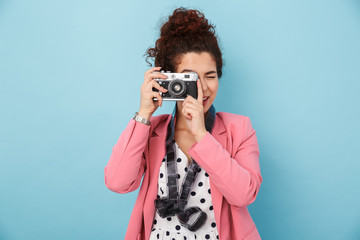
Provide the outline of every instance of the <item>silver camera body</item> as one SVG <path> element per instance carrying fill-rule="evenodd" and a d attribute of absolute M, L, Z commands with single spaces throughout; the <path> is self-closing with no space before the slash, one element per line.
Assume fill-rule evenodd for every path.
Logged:
<path fill-rule="evenodd" d="M 193 72 L 179 73 L 173 73 L 169 71 L 168 72 L 160 71 L 167 76 L 167 79 L 162 79 L 158 78 L 154 79 L 161 86 L 168 90 L 168 91 L 164 93 L 160 91 L 153 87 L 153 91 L 159 92 L 162 97 L 164 101 L 183 101 L 189 95 L 190 95 L 197 100 L 197 86 L 198 74 Z M 156 101 L 158 100 L 156 97 L 152 99 Z"/>

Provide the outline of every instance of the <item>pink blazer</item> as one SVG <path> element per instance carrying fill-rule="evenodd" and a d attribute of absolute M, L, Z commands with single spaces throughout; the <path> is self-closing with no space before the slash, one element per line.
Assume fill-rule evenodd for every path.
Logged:
<path fill-rule="evenodd" d="M 246 207 L 255 200 L 262 181 L 259 162 L 259 149 L 255 131 L 252 127 L 249 117 L 217 111 L 212 133 L 207 132 L 201 141 L 192 145 L 188 153 L 209 175 L 211 194 L 218 232 L 221 240 L 228 240 L 243 239 L 256 240 L 261 239 L 256 227 Z M 151 117 L 151 127 L 131 119 L 126 128 L 122 133 L 114 147 L 110 158 L 104 170 L 105 174 L 105 185 L 112 191 L 119 193 L 127 193 L 135 190 L 140 186 L 141 178 L 145 175 L 128 224 L 125 240 L 132 240 L 149 239 L 155 212 L 154 200 L 157 196 L 158 188 L 157 184 L 160 166 L 165 155 L 165 142 L 167 131 L 167 127 L 171 119 L 170 113 Z"/>

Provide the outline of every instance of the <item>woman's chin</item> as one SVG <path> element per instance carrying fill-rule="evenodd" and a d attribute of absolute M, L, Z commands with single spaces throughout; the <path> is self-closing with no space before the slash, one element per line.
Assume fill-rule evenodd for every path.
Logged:
<path fill-rule="evenodd" d="M 203 106 L 205 107 L 203 109 L 204 113 L 205 115 L 208 111 L 210 107 Z"/>

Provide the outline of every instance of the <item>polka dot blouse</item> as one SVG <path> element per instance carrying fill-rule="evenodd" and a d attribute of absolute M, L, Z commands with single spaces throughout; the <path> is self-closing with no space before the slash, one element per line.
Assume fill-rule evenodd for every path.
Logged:
<path fill-rule="evenodd" d="M 207 219 L 204 225 L 195 232 L 193 232 L 182 226 L 179 221 L 177 215 L 171 217 L 163 218 L 158 215 L 157 211 L 155 211 L 155 216 L 153 222 L 150 240 L 155 240 L 159 239 L 164 240 L 192 240 L 219 239 L 212 203 L 209 179 L 209 175 L 202 169 L 197 175 L 195 181 L 192 185 L 188 200 L 188 203 L 185 208 L 194 207 L 198 207 L 207 214 Z M 181 186 L 186 176 L 187 168 L 189 164 L 186 156 L 178 146 L 176 142 L 174 142 L 176 149 L 176 164 L 178 175 L 178 192 L 181 192 Z M 161 165 L 158 181 L 158 197 L 164 197 L 168 196 L 166 168 L 167 168 L 166 161 L 166 155 Z M 191 217 L 189 223 L 193 222 Z M 195 217 L 199 216 L 195 213 Z"/>

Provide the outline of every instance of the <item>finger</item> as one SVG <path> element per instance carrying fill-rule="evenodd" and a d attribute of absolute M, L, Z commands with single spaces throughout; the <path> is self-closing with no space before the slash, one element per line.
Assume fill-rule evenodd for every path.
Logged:
<path fill-rule="evenodd" d="M 197 100 L 190 95 L 189 95 L 185 98 L 184 103 L 188 103 L 188 102 L 192 103 L 196 103 Z"/>
<path fill-rule="evenodd" d="M 192 117 L 188 110 L 188 108 L 183 108 L 182 110 L 182 114 L 186 117 L 184 118 L 191 119 L 192 119 Z"/>
<path fill-rule="evenodd" d="M 190 112 L 193 117 L 196 116 L 201 116 L 201 113 L 203 113 L 202 107 L 201 109 L 200 107 L 196 105 L 192 105 L 188 104 L 189 105 L 183 106 L 183 110 L 184 108 L 189 114 Z"/>
<path fill-rule="evenodd" d="M 150 82 L 151 80 L 166 79 L 167 77 L 167 76 L 159 72 L 155 72 L 151 73 L 146 76 L 145 75 L 144 83 L 146 84 Z"/>
<path fill-rule="evenodd" d="M 203 99 L 203 93 L 202 86 L 200 82 L 200 80 L 197 81 L 198 90 L 198 94 L 197 101 L 201 103 L 202 105 Z"/>
<path fill-rule="evenodd" d="M 153 99 L 155 96 L 157 99 L 158 105 L 161 106 L 162 106 L 163 99 L 160 94 L 159 92 L 153 92 L 152 95 Z"/>
<path fill-rule="evenodd" d="M 155 71 L 159 71 L 162 67 L 154 67 L 152 68 L 151 68 L 146 71 L 145 70 L 145 75 L 147 75 Z"/>
<path fill-rule="evenodd" d="M 154 67 L 152 68 L 148 69 L 150 70 L 145 71 L 144 78 L 144 82 L 150 81 L 149 80 L 149 75 L 154 72 L 159 72 L 161 68 L 162 67 Z"/>
<path fill-rule="evenodd" d="M 193 98 L 188 97 L 184 100 L 183 104 L 183 108 L 196 105 L 198 104 L 197 100 Z"/>
<path fill-rule="evenodd" d="M 152 79 L 157 78 L 165 79 L 169 77 L 168 76 L 160 72 L 153 72 L 149 74 L 148 77 L 148 78 Z"/>
<path fill-rule="evenodd" d="M 154 101 L 155 108 L 156 110 L 159 106 L 159 102 L 158 101 Z"/>
<path fill-rule="evenodd" d="M 196 107 L 200 109 L 203 109 L 203 105 L 202 101 L 198 101 L 198 99 L 194 99 L 192 96 L 188 96 L 185 100 L 183 104 L 183 106 L 192 106 Z"/>
<path fill-rule="evenodd" d="M 147 85 L 147 89 L 150 89 L 150 87 L 152 91 L 153 89 L 154 88 L 162 92 L 167 92 L 168 90 L 161 86 L 160 85 L 156 80 L 151 80 Z"/>
<path fill-rule="evenodd" d="M 191 105 L 193 106 L 189 106 L 183 107 L 182 111 L 184 116 L 190 119 L 194 118 L 195 117 L 197 118 L 201 116 L 201 111 L 202 113 L 201 108 L 200 110 L 197 106 Z"/>

